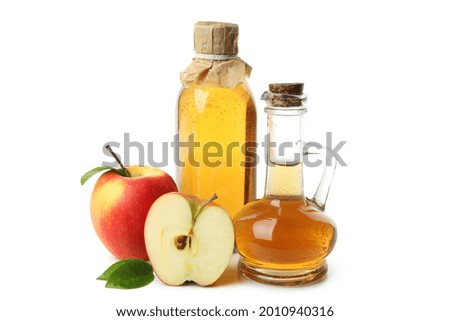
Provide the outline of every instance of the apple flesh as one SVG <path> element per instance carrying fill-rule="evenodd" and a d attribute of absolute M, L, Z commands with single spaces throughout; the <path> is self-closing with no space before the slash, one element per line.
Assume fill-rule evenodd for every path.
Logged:
<path fill-rule="evenodd" d="M 218 205 L 198 198 L 181 193 L 169 193 L 160 197 L 151 207 L 145 224 L 145 240 L 149 258 L 156 274 L 161 281 L 169 285 L 180 285 L 187 281 L 192 281 L 203 286 L 211 285 L 222 275 L 229 263 L 234 247 L 234 234 L 233 225 L 228 212 Z"/>
<path fill-rule="evenodd" d="M 97 234 L 104 246 L 116 257 L 120 259 L 135 258 L 146 260 L 148 259 L 144 238 L 144 225 L 149 210 L 154 201 L 164 194 L 178 190 L 172 178 L 162 170 L 147 166 L 143 167 L 135 166 L 126 167 L 132 177 L 125 177 L 114 171 L 109 171 L 103 174 L 97 181 L 92 193 L 90 206 L 92 223 Z"/>

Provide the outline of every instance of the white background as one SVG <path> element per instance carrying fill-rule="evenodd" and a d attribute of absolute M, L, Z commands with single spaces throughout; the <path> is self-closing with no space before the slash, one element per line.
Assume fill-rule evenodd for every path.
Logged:
<path fill-rule="evenodd" d="M 258 312 L 259 305 L 334 306 L 333 320 L 424 319 L 448 320 L 449 254 L 449 190 L 448 149 L 450 96 L 449 9 L 445 1 L 108 1 L 2 1 L 0 5 L 0 156 L 1 179 L 0 216 L 0 315 L 3 320 L 116 320 L 115 308 L 197 307 L 247 308 Z M 105 161 L 101 148 L 106 141 L 123 142 L 123 133 L 129 132 L 133 141 L 162 143 L 171 140 L 175 131 L 175 104 L 180 86 L 178 75 L 189 63 L 192 56 L 193 24 L 200 19 L 236 22 L 240 27 L 240 56 L 254 68 L 250 81 L 256 99 L 271 82 L 302 81 L 310 98 L 306 131 L 308 139 L 324 141 L 326 131 L 333 132 L 333 139 L 349 141 L 340 152 L 349 166 L 338 168 L 327 209 L 338 225 L 339 233 L 337 246 L 329 258 L 329 276 L 323 283 L 306 287 L 283 288 L 263 285 L 239 279 L 233 264 L 215 287 L 203 288 L 193 285 L 169 287 L 156 280 L 145 288 L 130 291 L 107 289 L 96 277 L 115 260 L 98 240 L 90 222 L 89 201 L 94 182 L 81 187 L 79 181 L 81 174 Z M 266 133 L 263 105 L 259 100 L 259 139 Z M 262 196 L 264 181 L 264 163 L 258 171 L 258 196 Z M 316 183 L 311 179 L 305 182 L 311 192 Z M 165 170 L 173 175 L 176 171 L 172 163 Z"/>

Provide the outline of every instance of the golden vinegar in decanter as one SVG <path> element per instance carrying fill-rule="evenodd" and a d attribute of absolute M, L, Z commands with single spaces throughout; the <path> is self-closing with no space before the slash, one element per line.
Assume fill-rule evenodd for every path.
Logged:
<path fill-rule="evenodd" d="M 314 204 L 303 197 L 295 196 L 284 196 L 268 195 L 262 199 L 248 204 L 235 219 L 236 242 L 243 260 L 250 265 L 272 269 L 293 270 L 308 269 L 321 263 L 332 250 L 336 241 L 336 229 L 334 223 Z M 287 166 L 279 171 L 292 172 L 298 172 L 301 164 L 296 166 Z M 287 187 L 280 181 L 280 189 Z M 296 177 L 295 173 L 290 177 Z"/>

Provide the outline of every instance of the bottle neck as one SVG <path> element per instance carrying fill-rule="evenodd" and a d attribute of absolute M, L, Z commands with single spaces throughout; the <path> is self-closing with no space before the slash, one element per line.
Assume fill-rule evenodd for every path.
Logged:
<path fill-rule="evenodd" d="M 283 108 L 265 108 L 268 115 L 268 140 L 269 146 L 267 156 L 267 166 L 265 190 L 265 198 L 304 198 L 303 181 L 303 151 L 302 126 L 305 109 L 300 107 L 285 107 Z"/>

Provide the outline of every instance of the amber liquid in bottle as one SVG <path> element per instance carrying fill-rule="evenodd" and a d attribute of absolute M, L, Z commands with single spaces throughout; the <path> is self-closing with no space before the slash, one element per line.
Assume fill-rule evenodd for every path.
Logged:
<path fill-rule="evenodd" d="M 178 120 L 179 142 L 188 142 L 191 135 L 191 140 L 199 144 L 194 149 L 180 147 L 179 156 L 184 165 L 179 168 L 179 177 L 180 191 L 206 199 L 210 198 L 213 193 L 217 194 L 219 198 L 216 202 L 225 208 L 232 217 L 248 202 L 255 199 L 255 169 L 249 160 L 254 149 L 250 144 L 244 145 L 248 142 L 256 142 L 256 112 L 252 95 L 244 82 L 233 88 L 228 88 L 199 85 L 194 84 L 188 88 L 184 88 L 180 94 L 178 106 Z"/>

